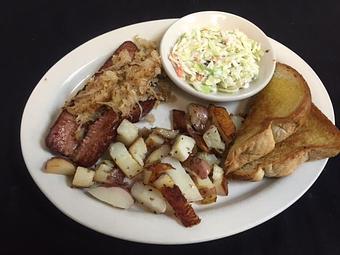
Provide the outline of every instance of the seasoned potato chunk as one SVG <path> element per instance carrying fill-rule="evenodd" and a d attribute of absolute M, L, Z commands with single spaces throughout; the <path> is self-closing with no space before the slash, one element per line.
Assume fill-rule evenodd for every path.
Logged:
<path fill-rule="evenodd" d="M 96 172 L 87 168 L 81 167 L 77 167 L 72 183 L 73 186 L 76 187 L 89 187 L 94 184 L 93 180 L 95 173 Z"/>
<path fill-rule="evenodd" d="M 131 145 L 138 136 L 138 129 L 134 124 L 129 121 L 125 119 L 120 123 L 120 124 L 117 129 L 117 140 L 121 142 L 127 146 Z"/>
<path fill-rule="evenodd" d="M 131 155 L 124 145 L 125 144 L 119 143 L 121 142 L 116 142 L 109 147 L 110 155 L 119 168 L 122 170 L 127 177 L 131 178 L 138 174 L 142 169 L 142 166 L 138 164 L 138 163 Z"/>
<path fill-rule="evenodd" d="M 184 135 L 180 135 L 176 138 L 175 143 L 174 143 L 170 152 L 171 156 L 172 156 L 182 162 L 183 161 L 185 161 L 189 156 L 193 149 L 195 145 L 195 140 L 192 138 L 188 136 Z"/>
<path fill-rule="evenodd" d="M 144 166 L 144 160 L 146 156 L 147 152 L 147 147 L 142 137 L 140 137 L 129 147 L 129 151 L 134 159 L 140 164 L 138 165 Z"/>

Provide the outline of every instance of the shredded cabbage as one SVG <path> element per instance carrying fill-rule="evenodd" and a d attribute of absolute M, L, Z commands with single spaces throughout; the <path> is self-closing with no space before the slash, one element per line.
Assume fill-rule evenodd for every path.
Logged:
<path fill-rule="evenodd" d="M 249 38 L 242 32 L 236 29 L 235 30 L 223 31 L 217 28 L 198 28 L 189 32 L 182 34 L 172 49 L 169 58 L 173 65 L 178 76 L 185 80 L 197 90 L 204 93 L 213 93 L 218 91 L 224 93 L 232 93 L 236 92 L 240 89 L 249 87 L 251 81 L 255 80 L 259 74 L 259 62 L 263 56 L 263 52 L 259 43 Z"/>

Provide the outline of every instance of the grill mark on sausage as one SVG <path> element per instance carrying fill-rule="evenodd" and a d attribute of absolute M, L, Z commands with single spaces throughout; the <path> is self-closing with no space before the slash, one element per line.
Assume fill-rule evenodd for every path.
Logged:
<path fill-rule="evenodd" d="M 78 147 L 74 152 L 72 156 L 73 161 L 82 166 L 87 167 L 91 166 L 96 163 L 96 162 L 104 152 L 105 152 L 109 145 L 116 135 L 116 128 L 119 123 L 119 116 L 113 110 L 109 109 L 104 112 L 102 116 L 97 119 L 92 125 L 90 125 L 87 133 L 84 138 L 81 142 Z"/>

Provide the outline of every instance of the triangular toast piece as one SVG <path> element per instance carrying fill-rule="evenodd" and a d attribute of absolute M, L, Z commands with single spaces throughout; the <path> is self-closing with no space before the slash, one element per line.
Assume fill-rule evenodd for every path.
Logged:
<path fill-rule="evenodd" d="M 257 95 L 252 104 L 246 119 L 244 123 L 228 153 L 224 167 L 226 173 L 235 171 L 242 166 L 267 154 L 274 149 L 276 143 L 284 140 L 296 131 L 304 122 L 311 105 L 311 96 L 309 88 L 303 77 L 293 68 L 284 64 L 277 63 L 273 77 L 268 85 Z"/>
<path fill-rule="evenodd" d="M 340 132 L 337 127 L 333 125 L 321 111 L 313 104 L 310 112 L 304 125 L 288 138 L 277 144 L 274 150 L 265 156 L 248 164 L 245 165 L 240 169 L 230 174 L 231 178 L 237 179 L 257 181 L 262 179 L 264 175 L 270 177 L 282 177 L 290 174 L 302 163 L 306 161 L 316 160 L 336 156 L 340 151 Z"/>

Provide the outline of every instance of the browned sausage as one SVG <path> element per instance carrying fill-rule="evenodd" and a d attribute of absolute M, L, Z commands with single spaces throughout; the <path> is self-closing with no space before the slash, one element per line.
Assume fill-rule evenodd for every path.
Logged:
<path fill-rule="evenodd" d="M 120 53 L 121 51 L 126 50 L 129 52 L 131 58 L 133 58 L 135 54 L 138 49 L 136 45 L 131 41 L 124 41 L 126 42 L 122 43 L 114 53 L 114 55 L 116 55 Z M 112 57 L 110 57 L 99 70 L 98 73 L 104 69 L 108 68 L 108 67 L 112 66 Z"/>
<path fill-rule="evenodd" d="M 139 106 L 137 103 L 130 112 L 127 118 L 127 119 L 133 123 L 137 122 L 142 118 L 148 114 L 153 108 L 155 104 L 156 100 L 155 99 L 152 99 L 148 100 L 139 102 Z"/>
<path fill-rule="evenodd" d="M 53 152 L 61 154 L 65 156 L 70 156 L 78 144 L 78 142 L 75 137 L 75 133 L 78 127 L 75 117 L 69 113 L 65 110 L 63 110 L 52 127 L 51 127 L 50 131 L 45 140 L 46 146 Z"/>
<path fill-rule="evenodd" d="M 102 116 L 97 119 L 91 126 L 90 124 L 88 131 L 76 150 L 74 152 L 71 159 L 79 165 L 86 167 L 92 166 L 100 158 L 116 135 L 116 128 L 119 123 L 119 117 L 117 113 L 110 109 L 109 109 L 104 112 Z"/>

